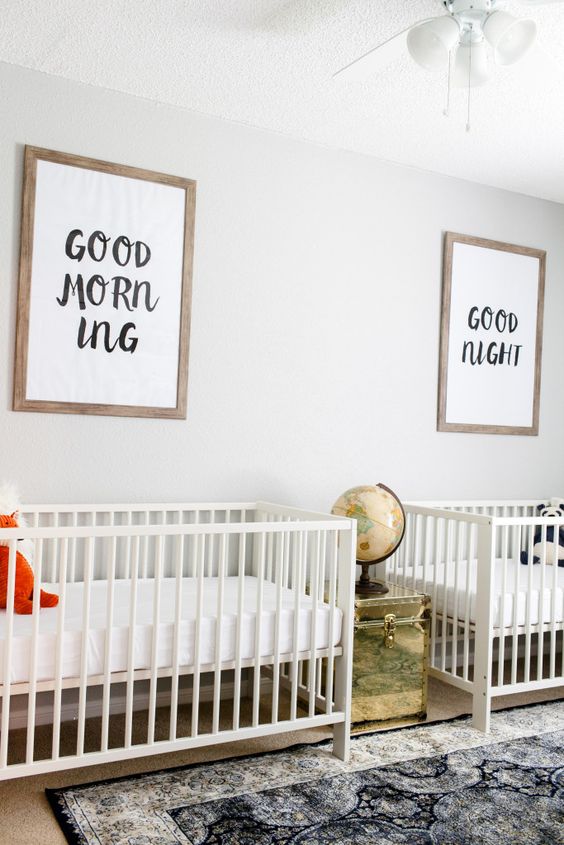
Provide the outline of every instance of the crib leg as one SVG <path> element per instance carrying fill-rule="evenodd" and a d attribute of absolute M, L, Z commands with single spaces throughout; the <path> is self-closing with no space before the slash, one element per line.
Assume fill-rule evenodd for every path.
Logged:
<path fill-rule="evenodd" d="M 477 729 L 486 733 L 490 731 L 491 697 L 488 691 L 478 690 L 473 694 L 472 715 L 472 726 Z"/>
<path fill-rule="evenodd" d="M 350 755 L 350 726 L 345 723 L 340 723 L 333 726 L 333 755 L 344 762 L 348 762 Z"/>
<path fill-rule="evenodd" d="M 486 524 L 480 524 L 478 528 L 477 563 L 477 595 L 481 597 L 476 606 L 474 673 L 472 717 L 472 726 L 486 733 L 490 731 L 491 692 L 491 684 L 493 657 L 493 595 L 495 567 L 491 563 L 496 557 L 496 530 L 490 521 Z"/>

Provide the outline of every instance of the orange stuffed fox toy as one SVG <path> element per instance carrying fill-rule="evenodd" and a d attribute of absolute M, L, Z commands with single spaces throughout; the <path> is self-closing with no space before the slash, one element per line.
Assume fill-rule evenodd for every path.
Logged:
<path fill-rule="evenodd" d="M 34 576 L 33 571 L 27 560 L 20 552 L 16 550 L 16 566 L 14 596 L 14 611 L 18 614 L 31 614 L 33 607 Z M 0 545 L 0 608 L 7 608 L 7 589 L 9 554 L 9 547 L 5 545 Z M 40 607 L 55 607 L 59 602 L 58 596 L 40 590 Z M 0 528 L 18 528 L 17 513 L 15 512 L 10 515 L 0 515 Z"/>

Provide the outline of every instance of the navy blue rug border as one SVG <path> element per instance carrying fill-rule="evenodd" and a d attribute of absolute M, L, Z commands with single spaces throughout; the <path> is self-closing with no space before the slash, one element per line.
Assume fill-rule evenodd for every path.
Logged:
<path fill-rule="evenodd" d="M 76 832 L 76 828 L 63 813 L 58 803 L 58 794 L 64 790 L 45 789 L 46 796 L 56 820 L 69 845 L 85 845 L 85 840 L 83 836 Z"/>

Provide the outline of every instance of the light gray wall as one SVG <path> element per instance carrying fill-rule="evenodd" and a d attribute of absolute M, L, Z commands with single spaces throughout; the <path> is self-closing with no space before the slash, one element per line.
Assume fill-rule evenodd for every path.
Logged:
<path fill-rule="evenodd" d="M 0 478 L 17 481 L 25 501 L 95 501 L 263 498 L 327 509 L 342 490 L 357 483 L 385 482 L 406 498 L 457 497 L 511 497 L 564 494 L 563 390 L 561 372 L 564 359 L 564 206 L 395 166 L 359 155 L 317 147 L 272 134 L 0 64 L 0 290 L 3 306 L 1 319 Z M 190 177 L 198 182 L 188 419 L 184 422 L 11 412 L 23 147 L 26 143 Z M 540 427 L 539 437 L 436 433 L 442 231 L 449 230 L 543 248 L 548 251 Z"/>

